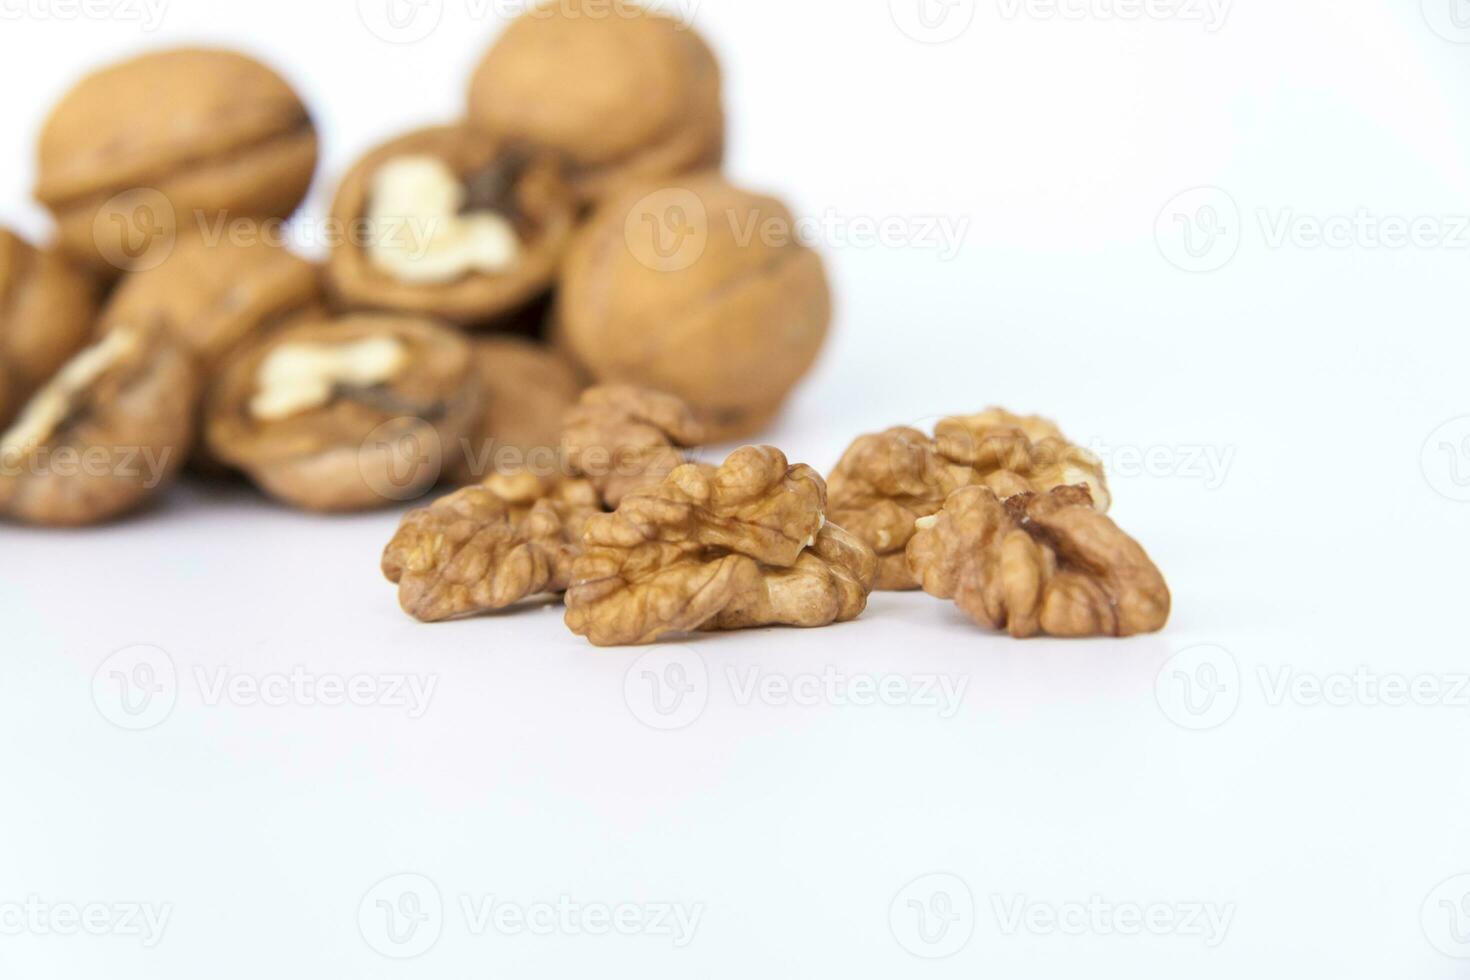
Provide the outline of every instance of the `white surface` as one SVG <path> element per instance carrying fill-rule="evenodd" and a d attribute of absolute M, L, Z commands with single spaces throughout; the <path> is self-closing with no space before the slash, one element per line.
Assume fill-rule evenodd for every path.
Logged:
<path fill-rule="evenodd" d="M 806 216 L 969 222 L 959 255 L 825 240 L 843 310 L 831 351 L 770 440 L 824 469 L 857 432 L 995 403 L 1053 414 L 1076 438 L 1112 447 L 1118 520 L 1148 546 L 1174 585 L 1177 614 L 1165 634 L 1124 642 L 1013 642 L 975 631 L 953 609 L 920 595 L 878 596 L 862 622 L 822 632 L 757 632 L 644 651 L 597 652 L 566 632 L 553 609 L 429 628 L 402 617 L 375 566 L 396 514 L 326 521 L 281 512 L 249 496 L 176 491 L 166 508 L 112 529 L 70 535 L 0 529 L 0 760 L 0 914 L 33 897 L 50 908 L 141 901 L 172 915 L 157 944 L 131 934 L 60 936 L 0 916 L 0 975 L 18 978 L 752 976 L 1447 978 L 1469 973 L 1470 883 L 1470 719 L 1465 617 L 1470 422 L 1435 431 L 1469 412 L 1466 315 L 1468 76 L 1447 6 L 1343 0 L 1238 0 L 1215 31 L 1179 18 L 1046 18 L 1047 7 L 959 0 L 939 29 L 969 27 L 947 45 L 919 44 L 897 28 L 888 4 L 705 0 L 695 19 L 728 65 L 734 174 L 787 195 Z M 2 220 L 39 234 L 45 223 L 26 199 L 32 138 L 46 107 L 82 69 L 127 51 L 198 37 L 232 40 L 265 54 L 305 88 L 326 129 L 328 175 L 380 138 L 458 110 L 462 79 L 497 24 L 447 0 L 440 28 L 418 44 L 387 45 L 362 28 L 352 4 L 174 2 L 152 34 L 131 23 L 26 17 L 0 28 Z M 667 935 L 505 934 L 463 913 L 490 896 L 498 903 L 681 904 L 702 914 L 685 949 Z M 258 682 L 298 668 L 316 678 L 420 676 L 437 685 L 421 718 L 400 707 L 321 706 L 298 694 L 279 707 L 208 691 L 223 676 Z M 828 670 L 918 688 L 938 677 L 964 687 L 958 707 L 861 705 L 827 694 L 806 705 L 741 694 L 747 679 L 817 676 Z M 1321 223 L 1365 209 L 1377 219 L 1430 217 L 1451 242 L 1377 248 L 1357 229 L 1343 248 L 1272 240 L 1282 214 Z M 109 654 L 141 643 L 167 653 L 177 687 L 127 731 Z M 1189 917 L 1193 903 L 1230 919 L 1219 942 L 1181 922 L 1162 936 L 1083 921 L 1049 933 L 1045 917 L 1093 902 Z M 1167 203 L 1200 185 L 1225 189 L 1179 205 L 1222 207 L 1228 233 L 1193 274 Z M 641 677 L 675 665 L 708 672 L 673 731 L 654 730 Z M 425 883 L 396 874 L 426 875 L 445 910 L 396 947 L 377 903 Z M 1418 705 L 1350 689 L 1326 702 L 1277 681 L 1330 679 L 1362 669 L 1372 678 L 1418 680 Z M 1191 715 L 1178 679 L 1212 666 L 1223 691 Z M 950 932 L 919 938 L 912 905 L 952 898 Z M 1127 475 L 1127 452 L 1157 448 L 1151 472 Z M 1211 480 L 1195 470 L 1197 452 L 1230 462 Z"/>

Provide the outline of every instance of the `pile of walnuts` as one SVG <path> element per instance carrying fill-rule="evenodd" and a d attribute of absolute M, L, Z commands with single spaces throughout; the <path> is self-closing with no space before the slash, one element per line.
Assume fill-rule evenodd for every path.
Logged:
<path fill-rule="evenodd" d="M 599 646 L 636 645 L 677 634 L 773 626 L 822 627 L 858 618 L 873 591 L 915 588 L 954 602 L 978 624 L 1019 637 L 1128 636 L 1163 629 L 1172 603 L 1166 582 L 1143 549 L 1103 513 L 1108 501 L 1103 467 L 1046 421 L 995 411 L 943 421 L 932 438 L 909 428 L 858 438 L 828 480 L 769 446 L 744 447 L 717 466 L 687 458 L 702 436 L 693 411 L 672 396 L 630 387 L 591 388 L 566 416 L 560 444 L 566 470 L 549 478 L 525 471 L 502 473 L 408 515 L 384 553 L 383 568 L 405 611 L 426 623 L 506 610 L 533 598 L 565 595 L 567 627 Z"/>
<path fill-rule="evenodd" d="M 509 469 L 559 470 L 562 415 L 589 385 L 638 386 L 680 399 L 684 440 L 742 440 L 769 423 L 818 355 L 829 329 L 832 299 L 821 259 L 794 236 L 743 236 L 740 230 L 794 220 L 780 201 L 735 187 L 720 174 L 726 127 L 720 67 L 709 47 L 688 25 L 622 0 L 556 0 L 512 22 L 468 80 L 462 119 L 402 135 L 369 152 L 341 178 L 323 235 L 331 250 L 321 265 L 287 251 L 283 225 L 304 201 L 318 165 L 318 127 L 289 82 L 256 60 L 227 50 L 165 49 L 88 75 L 56 104 L 40 133 L 36 197 L 55 217 L 55 240 L 42 249 L 0 229 L 0 519 L 45 525 L 87 525 L 115 519 L 153 499 L 179 473 L 246 477 L 271 497 L 308 511 L 351 511 L 411 501 L 441 484 L 468 485 Z"/>

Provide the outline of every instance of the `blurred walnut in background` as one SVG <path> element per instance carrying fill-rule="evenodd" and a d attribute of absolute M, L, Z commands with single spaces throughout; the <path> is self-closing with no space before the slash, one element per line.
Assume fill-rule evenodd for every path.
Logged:
<path fill-rule="evenodd" d="M 27 523 L 55 526 L 91 525 L 132 511 L 161 490 L 184 463 L 193 442 L 197 383 L 191 359 L 157 327 L 122 325 L 66 363 L 49 383 L 31 399 L 13 425 L 0 436 L 0 515 Z"/>
<path fill-rule="evenodd" d="M 444 453 L 467 438 L 479 420 L 481 397 L 470 345 L 461 335 L 432 321 L 388 315 L 357 315 L 334 320 L 303 320 L 232 357 L 212 391 L 208 408 L 208 446 L 216 457 L 245 471 L 267 493 L 304 509 L 328 512 L 364 510 L 415 499 L 430 489 L 442 475 Z"/>
<path fill-rule="evenodd" d="M 569 180 L 584 200 L 603 199 L 631 179 L 667 177 L 720 164 L 725 146 L 720 69 L 709 47 L 687 24 L 644 10 L 625 0 L 559 0 L 537 7 L 513 23 L 496 42 L 473 76 L 467 105 L 470 124 L 490 134 L 556 152 L 566 162 Z"/>
<path fill-rule="evenodd" d="M 43 386 L 72 357 L 88 343 L 93 334 L 97 292 L 94 283 L 54 250 L 37 250 L 7 230 L 0 228 L 0 373 L 5 374 L 10 397 L 0 399 L 0 426 L 12 418 L 26 398 Z"/>
<path fill-rule="evenodd" d="M 99 70 L 76 85 L 53 110 L 40 136 L 38 198 L 56 217 L 61 246 L 72 256 L 107 277 L 152 261 L 176 232 L 228 218 L 278 219 L 288 217 L 306 196 L 318 158 L 315 128 L 300 98 L 282 78 L 250 57 L 224 50 L 180 49 L 153 53 Z"/>
<path fill-rule="evenodd" d="M 554 337 L 598 382 L 634 384 L 678 395 L 694 408 L 711 442 L 738 440 L 757 433 L 773 419 L 797 382 L 810 370 L 826 338 L 832 314 L 831 295 L 821 258 L 797 239 L 793 216 L 778 200 L 737 189 L 718 174 L 705 173 L 670 184 L 637 186 L 604 203 L 580 232 L 566 261 L 556 315 Z"/>
<path fill-rule="evenodd" d="M 575 223 L 577 207 L 554 156 L 457 127 L 441 127 L 408 134 L 369 153 L 344 179 L 332 209 L 336 226 L 354 230 L 335 245 L 327 268 L 334 300 L 344 309 L 379 310 L 434 316 L 475 328 L 503 320 L 550 291 Z"/>

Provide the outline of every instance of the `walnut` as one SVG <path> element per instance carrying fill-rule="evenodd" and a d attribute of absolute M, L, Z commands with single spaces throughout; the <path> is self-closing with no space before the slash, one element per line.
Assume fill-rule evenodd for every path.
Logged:
<path fill-rule="evenodd" d="M 10 415 L 17 411 L 22 402 L 54 376 L 60 368 L 88 344 L 93 335 L 96 307 L 95 284 L 56 251 L 35 249 L 12 233 L 0 228 L 0 367 L 10 375 Z M 8 421 L 7 414 L 0 406 L 0 426 Z"/>
<path fill-rule="evenodd" d="M 547 477 L 558 472 L 562 419 L 582 391 L 583 383 L 575 368 L 561 354 L 527 339 L 505 336 L 474 340 L 475 361 L 484 398 L 481 420 L 472 444 L 467 444 L 454 461 L 457 482 L 469 482 L 496 473 L 525 468 Z"/>
<path fill-rule="evenodd" d="M 469 343 L 453 331 L 434 322 L 402 317 L 359 315 L 333 320 L 303 320 L 232 356 L 212 390 L 207 411 L 209 448 L 218 458 L 245 471 L 270 495 L 311 511 L 361 510 L 419 497 L 440 479 L 444 454 L 468 437 L 480 415 L 480 396 Z"/>
<path fill-rule="evenodd" d="M 104 69 L 84 79 L 61 100 L 45 124 L 40 141 L 38 197 L 56 216 L 61 243 L 68 253 L 106 276 L 151 260 L 156 236 L 165 243 L 175 230 L 228 218 L 277 219 L 288 217 L 305 197 L 315 168 L 318 144 L 313 124 L 299 96 L 274 72 L 246 56 L 223 50 L 179 49 L 148 54 Z"/>
<path fill-rule="evenodd" d="M 543 483 L 524 475 L 514 478 L 495 478 L 484 485 L 466 488 L 406 516 L 384 554 L 382 566 L 387 579 L 398 586 L 403 611 L 427 623 L 506 609 L 532 597 L 566 591 L 587 519 L 601 510 L 595 490 L 584 481 L 568 480 Z"/>
<path fill-rule="evenodd" d="M 986 486 L 971 486 L 953 493 L 938 514 L 922 519 L 906 553 L 911 570 L 927 593 L 955 601 L 976 623 L 1023 638 L 1045 633 L 1056 637 L 1127 636 L 1161 630 L 1169 618 L 1171 599 L 1166 582 L 1141 546 L 1095 509 L 1087 487 L 1058 487 L 1045 494 L 1024 493 L 1003 501 Z"/>
<path fill-rule="evenodd" d="M 471 326 L 503 321 L 550 290 L 573 231 L 578 209 L 554 158 L 456 127 L 441 127 L 411 133 L 371 152 L 345 177 L 333 206 L 333 218 L 344 227 L 365 230 L 336 243 L 328 263 L 328 281 L 337 304 L 343 308 L 429 315 Z"/>
<path fill-rule="evenodd" d="M 678 395 L 695 408 L 712 442 L 739 440 L 758 432 L 772 420 L 795 385 L 811 368 L 826 338 L 831 316 L 831 294 L 821 258 L 797 239 L 793 216 L 781 202 L 737 189 L 716 173 L 691 176 L 674 185 L 638 186 L 609 200 L 596 211 L 573 244 L 564 269 L 554 328 L 557 339 L 599 383 L 634 384 Z"/>
<path fill-rule="evenodd" d="M 691 463 L 675 470 L 659 485 L 629 494 L 615 514 L 594 516 L 587 522 L 583 553 L 575 563 L 567 603 L 567 625 L 599 646 L 645 644 L 672 633 L 779 625 L 819 627 L 854 619 L 863 611 L 877 563 L 869 547 L 824 519 L 826 488 L 818 473 L 805 466 L 792 466 L 778 449 L 750 446 L 735 453 L 719 468 Z"/>
<path fill-rule="evenodd" d="M 1021 493 L 1044 493 L 1058 486 L 1087 485 L 1096 509 L 1105 512 L 1111 503 L 1101 462 L 1090 453 L 1069 443 L 1055 425 L 1041 418 L 1017 416 L 998 408 L 977 414 L 939 421 L 932 438 L 913 428 L 896 428 L 880 434 L 861 437 L 851 446 L 829 478 L 833 519 L 866 541 L 880 556 L 879 590 L 906 590 L 918 587 L 904 555 L 918 519 L 937 513 L 954 490 L 973 485 L 987 486 L 1003 499 Z"/>
<path fill-rule="evenodd" d="M 101 313 L 101 330 L 106 331 L 113 323 L 158 321 L 174 341 L 195 356 L 206 378 L 213 378 L 228 355 L 245 342 L 261 338 L 290 319 L 320 308 L 321 295 L 316 267 L 279 246 L 254 238 L 242 243 L 223 236 L 214 241 L 200 234 L 180 238 L 170 256 L 157 267 L 130 275 L 118 287 Z"/>
<path fill-rule="evenodd" d="M 566 159 L 574 186 L 584 201 L 603 198 L 632 178 L 661 178 L 721 164 L 725 132 L 719 67 L 709 47 L 686 24 L 643 10 L 626 0 L 561 0 L 536 7 L 511 25 L 487 54 L 470 83 L 469 123 L 487 132 L 554 151 Z"/>
<path fill-rule="evenodd" d="M 677 397 L 630 386 L 613 385 L 592 388 L 586 391 L 577 405 L 566 413 L 561 442 L 562 454 L 571 472 L 591 480 L 609 510 L 615 510 L 629 493 L 662 483 L 671 472 L 688 461 L 684 450 L 704 442 L 703 429 L 687 405 Z"/>
<path fill-rule="evenodd" d="M 0 514 L 27 523 L 56 526 L 78 526 L 99 523 L 133 510 L 162 489 L 185 461 L 192 442 L 198 381 L 189 357 L 155 327 L 119 327 L 67 363 L 27 404 L 15 424 L 0 436 Z"/>

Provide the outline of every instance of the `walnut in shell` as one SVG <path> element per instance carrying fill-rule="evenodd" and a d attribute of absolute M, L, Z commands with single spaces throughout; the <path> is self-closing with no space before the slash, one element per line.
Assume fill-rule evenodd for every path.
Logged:
<path fill-rule="evenodd" d="M 0 363 L 9 374 L 11 414 L 17 411 L 21 402 L 45 383 L 92 339 L 96 313 L 96 292 L 95 283 L 55 250 L 38 250 L 7 230 L 0 229 Z M 0 407 L 0 425 L 6 421 L 6 413 Z"/>
<path fill-rule="evenodd" d="M 1041 418 L 1017 416 L 998 408 L 986 412 L 941 420 L 932 438 L 913 428 L 898 428 L 856 439 L 828 478 L 833 518 L 872 546 L 880 557 L 879 590 L 906 590 L 918 587 L 904 555 L 917 520 L 937 513 L 951 493 L 965 486 L 987 486 L 1003 499 L 1020 493 L 1044 493 L 1058 486 L 1082 485 L 1088 487 L 1095 509 L 1105 512 L 1111 504 L 1101 460 L 1067 441 L 1055 425 Z"/>
<path fill-rule="evenodd" d="M 151 53 L 98 71 L 78 83 L 53 110 L 41 133 L 37 198 L 55 214 L 62 246 L 73 258 L 108 276 L 150 261 L 177 230 L 234 218 L 277 219 L 289 216 L 307 194 L 317 159 L 317 138 L 310 116 L 296 92 L 274 72 L 249 57 L 225 50 L 181 49 Z"/>
<path fill-rule="evenodd" d="M 674 396 L 622 384 L 587 389 L 576 406 L 566 413 L 561 439 L 562 456 L 571 472 L 592 481 L 608 510 L 615 510 L 629 493 L 659 484 L 678 467 L 688 462 L 686 451 L 704 442 L 703 428 L 686 403 Z"/>
<path fill-rule="evenodd" d="M 471 81 L 468 112 L 470 124 L 498 137 L 515 139 L 558 153 L 567 163 L 572 183 L 583 200 L 602 199 L 631 178 L 657 179 L 719 165 L 723 157 L 724 127 L 719 66 L 709 47 L 686 25 L 622 0 L 560 0 L 535 8 L 511 25 L 489 51 Z"/>
<path fill-rule="evenodd" d="M 691 464 L 675 469 L 662 484 L 627 495 L 616 513 L 592 517 L 586 524 L 583 554 L 576 560 L 567 597 L 567 625 L 598 646 L 638 645 L 680 632 L 726 630 L 778 625 L 820 627 L 854 619 L 864 610 L 877 563 L 871 549 L 824 518 L 826 486 L 809 466 L 792 466 L 778 449 L 750 446 L 735 453 L 720 468 Z"/>
<path fill-rule="evenodd" d="M 320 308 L 321 296 L 316 267 L 283 248 L 255 238 L 237 241 L 225 236 L 215 240 L 199 235 L 181 238 L 167 260 L 157 267 L 130 275 L 117 287 L 103 311 L 100 322 L 103 332 L 116 323 L 157 322 L 179 346 L 193 354 L 206 378 L 214 377 L 226 357 L 242 344 L 262 338 L 287 321 Z"/>
<path fill-rule="evenodd" d="M 951 599 L 978 624 L 1022 639 L 1044 633 L 1055 637 L 1128 636 L 1162 630 L 1168 619 L 1172 600 L 1165 580 L 1142 547 L 1096 509 L 1086 487 L 1060 487 L 1043 494 L 1023 493 L 1002 501 L 990 488 L 974 485 L 955 492 L 938 514 L 922 519 L 906 553 L 911 570 L 926 591 L 939 598 Z"/>
<path fill-rule="evenodd" d="M 405 612 L 427 623 L 502 610 L 534 597 L 565 591 L 587 519 L 601 510 L 595 490 L 586 481 L 568 480 L 544 482 L 523 476 L 519 478 L 495 478 L 485 484 L 467 488 L 407 515 L 384 553 L 382 565 L 386 578 L 399 587 L 400 603 Z"/>
<path fill-rule="evenodd" d="M 821 259 L 794 236 L 794 218 L 781 202 L 737 189 L 717 174 L 701 174 L 673 186 L 637 187 L 600 206 L 573 244 L 563 274 L 556 315 L 556 337 L 593 378 L 602 383 L 633 384 L 679 395 L 696 410 L 711 441 L 737 440 L 755 434 L 774 417 L 797 382 L 810 370 L 825 340 L 831 317 L 831 295 Z"/>
<path fill-rule="evenodd" d="M 79 526 L 100 523 L 137 508 L 166 485 L 184 462 L 192 444 L 197 390 L 196 374 L 189 357 L 157 329 L 145 326 L 121 326 L 71 360 L 29 401 L 14 424 L 0 436 L 0 514 L 21 522 L 53 526 Z"/>
<path fill-rule="evenodd" d="M 419 497 L 440 479 L 445 454 L 470 435 L 480 415 L 480 394 L 469 343 L 455 332 L 432 321 L 386 315 L 357 315 L 334 320 L 302 320 L 231 357 L 211 392 L 207 414 L 209 448 L 216 457 L 245 471 L 267 493 L 304 509 L 331 512 L 369 509 Z"/>
<path fill-rule="evenodd" d="M 507 318 L 549 291 L 575 225 L 577 206 L 553 157 L 456 127 L 441 127 L 409 134 L 371 152 L 345 177 L 332 210 L 338 226 L 357 230 L 335 244 L 328 265 L 328 279 L 336 303 L 343 308 L 431 315 L 465 325 L 479 325 Z"/>
<path fill-rule="evenodd" d="M 528 470 L 547 477 L 561 472 L 559 453 L 563 415 L 577 400 L 584 386 L 574 366 L 559 353 L 532 341 L 509 336 L 474 340 L 475 362 L 484 399 L 480 423 L 472 440 L 453 461 L 458 482 L 472 482 L 500 473 Z"/>

